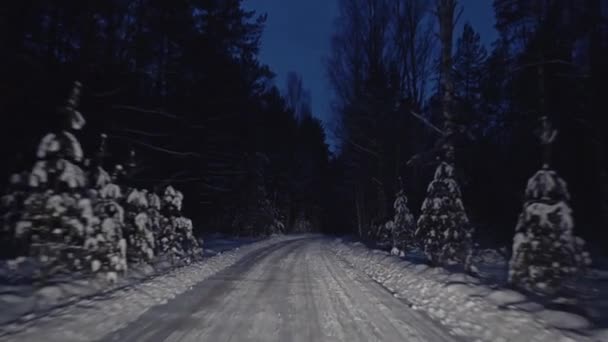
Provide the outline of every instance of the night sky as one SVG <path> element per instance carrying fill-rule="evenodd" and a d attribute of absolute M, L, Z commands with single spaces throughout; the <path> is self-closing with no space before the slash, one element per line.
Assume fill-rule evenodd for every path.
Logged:
<path fill-rule="evenodd" d="M 312 97 L 313 113 L 323 121 L 325 126 L 331 126 L 331 112 L 329 104 L 331 96 L 331 90 L 325 74 L 323 60 L 329 54 L 330 44 L 334 20 L 337 15 L 337 0 L 302 0 L 298 1 L 290 0 L 244 0 L 244 7 L 262 13 L 268 13 L 268 18 L 263 37 L 260 57 L 262 62 L 269 65 L 277 75 L 276 83 L 282 91 L 285 87 L 285 79 L 288 72 L 295 71 L 302 76 L 305 88 L 310 89 Z M 464 10 L 458 24 L 454 40 L 458 37 L 465 22 L 470 22 L 475 30 L 480 33 L 482 40 L 488 47 L 496 39 L 497 34 L 494 28 L 494 14 L 491 0 L 460 0 L 460 4 Z M 327 135 L 332 146 L 331 134 Z"/>

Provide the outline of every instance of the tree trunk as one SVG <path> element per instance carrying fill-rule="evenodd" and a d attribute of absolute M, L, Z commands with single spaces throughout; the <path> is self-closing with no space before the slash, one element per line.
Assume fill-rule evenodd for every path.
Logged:
<path fill-rule="evenodd" d="M 445 120 L 446 128 L 449 128 L 453 122 L 452 104 L 453 98 L 454 86 L 452 76 L 452 50 L 454 19 L 454 13 L 456 5 L 456 0 L 438 0 L 438 6 L 437 11 L 439 18 L 439 26 L 441 46 L 441 73 L 440 82 L 442 94 L 442 109 Z"/>
<path fill-rule="evenodd" d="M 357 221 L 358 235 L 361 239 L 363 236 L 363 224 L 364 220 L 363 215 L 363 210 L 362 195 L 358 188 L 355 188 L 355 202 Z"/>

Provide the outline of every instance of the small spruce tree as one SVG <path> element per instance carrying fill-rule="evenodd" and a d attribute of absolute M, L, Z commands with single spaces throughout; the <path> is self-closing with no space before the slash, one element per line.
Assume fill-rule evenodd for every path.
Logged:
<path fill-rule="evenodd" d="M 400 178 L 401 188 L 397 193 L 393 206 L 395 213 L 393 218 L 380 227 L 378 239 L 378 244 L 382 247 L 391 249 L 391 254 L 396 255 L 403 255 L 406 250 L 414 245 L 414 241 L 415 223 L 414 218 L 407 206 L 408 200 L 403 189 L 402 183 Z"/>
<path fill-rule="evenodd" d="M 515 231 L 512 256 L 509 265 L 509 283 L 534 292 L 551 295 L 559 292 L 565 282 L 581 274 L 591 262 L 589 253 L 584 250 L 584 241 L 573 234 L 574 223 L 571 209 L 568 203 L 570 198 L 566 183 L 555 171 L 550 169 L 550 149 L 558 131 L 552 128 L 547 118 L 542 117 L 543 129 L 540 135 L 543 152 L 543 167 L 532 177 L 528 181 L 525 193 L 525 201 Z"/>
<path fill-rule="evenodd" d="M 174 263 L 189 263 L 201 254 L 201 249 L 199 243 L 193 233 L 193 225 L 191 220 L 181 215 L 183 195 L 180 191 L 175 190 L 172 186 L 168 186 L 165 190 L 162 200 L 162 208 L 163 218 L 161 219 L 160 246 L 161 251 L 169 256 Z"/>
<path fill-rule="evenodd" d="M 96 231 L 91 231 L 91 233 L 85 242 L 85 247 L 96 261 L 92 269 L 105 271 L 109 280 L 112 281 L 117 281 L 118 272 L 127 272 L 127 244 L 123 236 L 124 229 L 125 225 L 124 221 L 125 213 L 123 207 L 120 203 L 124 197 L 120 186 L 116 184 L 116 180 L 104 169 L 103 161 L 106 151 L 105 152 L 107 135 L 101 134 L 101 141 L 97 156 L 97 160 L 92 179 L 94 180 L 93 188 L 90 192 L 93 203 L 94 214 L 99 217 L 100 223 Z"/>
<path fill-rule="evenodd" d="M 463 206 L 460 189 L 454 177 L 453 156 L 453 148 L 448 146 L 446 153 L 446 160 L 440 163 L 435 172 L 433 181 L 429 185 L 427 189 L 427 196 L 422 205 L 421 214 L 417 222 L 417 228 L 415 235 L 425 254 L 434 265 L 451 264 L 459 262 L 463 263 L 467 271 L 471 270 L 472 229 Z"/>
<path fill-rule="evenodd" d="M 123 258 L 125 247 L 120 226 L 113 223 L 115 219 L 120 221 L 122 211 L 120 207 L 114 207 L 108 216 L 98 216 L 98 211 L 94 209 L 97 192 L 91 189 L 88 180 L 88 176 L 81 167 L 83 163 L 83 150 L 74 133 L 84 126 L 85 120 L 77 109 L 80 95 L 81 83 L 76 83 L 66 105 L 59 110 L 63 120 L 62 128 L 43 137 L 38 147 L 36 155 L 38 159 L 26 180 L 22 176 L 19 183 L 23 192 L 22 201 L 18 206 L 20 210 L 18 214 L 10 216 L 15 222 L 12 227 L 10 237 L 15 241 L 21 241 L 24 248 L 23 254 L 33 257 L 38 263 L 37 276 L 45 279 L 60 272 L 83 271 L 107 271 L 108 277 L 114 281 L 116 272 L 127 269 Z"/>
<path fill-rule="evenodd" d="M 128 260 L 133 263 L 150 262 L 154 257 L 155 243 L 155 239 L 152 226 L 148 214 L 149 203 L 148 202 L 149 195 L 146 189 L 142 190 L 132 189 L 131 190 L 125 201 L 126 215 L 126 225 L 125 234 L 128 244 Z"/>
<path fill-rule="evenodd" d="M 400 254 L 406 251 L 408 247 L 412 247 L 414 243 L 415 221 L 407 205 L 408 201 L 403 188 L 397 193 L 394 205 L 395 215 L 392 221 L 391 239 L 392 243 L 392 254 Z"/>

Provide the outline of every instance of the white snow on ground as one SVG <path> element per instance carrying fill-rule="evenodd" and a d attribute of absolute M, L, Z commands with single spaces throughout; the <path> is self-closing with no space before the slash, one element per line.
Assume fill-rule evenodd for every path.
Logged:
<path fill-rule="evenodd" d="M 528 301 L 523 294 L 507 289 L 493 289 L 483 284 L 476 278 L 460 273 L 451 273 L 441 268 L 432 268 L 423 264 L 415 264 L 378 250 L 371 250 L 358 243 L 348 243 L 338 239 L 332 244 L 337 255 L 391 291 L 395 296 L 407 301 L 414 308 L 423 311 L 449 328 L 456 335 L 475 341 L 545 341 L 558 342 L 608 341 L 606 331 L 589 331 L 591 323 L 583 317 L 565 312 L 544 309 L 541 305 Z"/>
<path fill-rule="evenodd" d="M 219 254 L 196 263 L 173 270 L 167 273 L 136 284 L 123 284 L 110 289 L 102 287 L 102 284 L 91 280 L 71 281 L 61 285 L 48 286 L 30 295 L 7 293 L 6 288 L 0 294 L 0 313 L 3 322 L 11 322 L 0 325 L 0 341 L 18 340 L 39 341 L 64 341 L 65 331 L 78 332 L 76 336 L 70 336 L 70 340 L 79 341 L 90 341 L 122 327 L 135 320 L 150 308 L 158 304 L 165 303 L 210 276 L 232 265 L 250 252 L 293 237 L 276 236 L 269 239 L 254 243 Z"/>

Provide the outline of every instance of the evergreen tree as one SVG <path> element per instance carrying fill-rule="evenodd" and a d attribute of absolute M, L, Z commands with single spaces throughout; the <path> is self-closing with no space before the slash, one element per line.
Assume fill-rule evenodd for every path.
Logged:
<path fill-rule="evenodd" d="M 484 126 L 482 120 L 484 119 L 481 115 L 479 106 L 481 99 L 481 89 L 487 56 L 487 52 L 485 48 L 481 43 L 479 34 L 475 32 L 468 22 L 464 26 L 462 36 L 458 39 L 456 47 L 456 53 L 454 57 L 454 76 L 455 96 L 458 103 L 465 122 L 469 123 L 469 126 L 480 127 Z"/>
<path fill-rule="evenodd" d="M 421 214 L 417 222 L 417 228 L 415 235 L 424 252 L 434 265 L 449 264 L 460 262 L 464 264 L 466 270 L 471 270 L 472 229 L 465 211 L 459 186 L 454 178 L 454 167 L 448 158 L 438 166 L 435 172 L 433 181 L 429 185 L 427 189 L 427 196 L 422 205 Z"/>
<path fill-rule="evenodd" d="M 118 249 L 113 250 L 110 258 L 121 265 L 119 270 L 127 271 L 127 242 L 124 238 L 125 222 L 125 211 L 121 203 L 123 199 L 123 193 L 121 187 L 116 184 L 116 177 L 112 177 L 104 168 L 103 162 L 106 152 L 106 135 L 102 133 L 100 146 L 97 155 L 97 165 L 92 176 L 93 182 L 89 191 L 92 197 L 94 214 L 100 218 L 102 230 L 107 236 L 97 234 L 95 239 L 89 239 L 85 242 L 85 246 L 96 253 L 102 255 L 108 252 L 108 248 L 103 246 L 103 242 L 109 242 L 119 238 L 117 245 Z M 108 279 L 116 281 L 118 274 L 114 271 L 110 271 L 107 275 Z M 121 232 L 115 236 L 108 236 L 112 230 Z M 115 241 L 112 245 L 116 245 Z"/>
<path fill-rule="evenodd" d="M 394 211 L 394 217 L 381 226 L 378 238 L 380 246 L 384 247 L 391 248 L 391 254 L 400 255 L 404 253 L 408 248 L 413 246 L 415 242 L 414 238 L 415 228 L 415 223 L 414 218 L 407 206 L 408 200 L 402 187 L 397 194 L 393 205 Z"/>
<path fill-rule="evenodd" d="M 147 190 L 142 190 L 132 189 L 126 198 L 125 203 L 125 207 L 127 211 L 126 218 L 126 225 L 125 234 L 128 244 L 128 251 L 127 255 L 130 262 L 136 263 L 146 261 L 150 261 L 154 258 L 155 244 L 154 228 L 151 224 L 148 214 L 149 204 L 148 202 L 149 194 Z"/>
<path fill-rule="evenodd" d="M 434 177 L 427 189 L 427 195 L 422 205 L 421 214 L 417 222 L 416 236 L 425 253 L 433 265 L 452 264 L 458 262 L 463 263 L 466 271 L 472 271 L 471 259 L 472 247 L 472 229 L 464 208 L 459 187 L 455 179 L 454 167 L 455 157 L 455 144 L 458 133 L 462 130 L 457 123 L 453 107 L 454 91 L 452 53 L 452 41 L 454 14 L 457 4 L 457 0 L 437 0 L 437 7 L 441 45 L 440 82 L 441 105 L 444 122 L 444 127 L 441 133 L 441 138 L 438 142 L 440 163 L 435 172 Z"/>
<path fill-rule="evenodd" d="M 237 235 L 252 236 L 260 234 L 266 235 L 284 232 L 284 225 L 280 220 L 280 216 L 279 212 L 268 196 L 265 178 L 265 169 L 270 160 L 262 153 L 256 153 L 249 156 L 246 161 L 248 165 L 249 171 L 247 177 L 243 180 L 243 184 L 246 190 L 243 194 L 241 201 L 237 202 L 237 208 L 232 223 L 233 230 Z"/>
<path fill-rule="evenodd" d="M 161 252 L 169 257 L 173 263 L 190 263 L 200 255 L 201 251 L 200 246 L 193 233 L 193 226 L 192 221 L 181 214 L 183 198 L 183 194 L 169 185 L 165 190 L 162 199 L 162 207 L 161 232 L 159 238 Z"/>
<path fill-rule="evenodd" d="M 406 251 L 410 247 L 414 245 L 414 241 L 415 223 L 414 218 L 407 205 L 408 200 L 402 187 L 397 194 L 394 204 L 395 215 L 392 221 L 393 222 L 392 237 L 392 247 L 394 253 L 401 253 Z"/>
<path fill-rule="evenodd" d="M 85 123 L 84 119 L 78 110 L 81 85 L 77 81 L 68 102 L 60 111 L 64 123 L 62 130 L 47 134 L 40 142 L 37 152 L 37 160 L 32 170 L 28 175 L 26 195 L 22 196 L 23 200 L 18 217 L 8 237 L 21 242 L 26 248 L 22 253 L 34 257 L 39 264 L 36 276 L 45 279 L 58 273 L 74 270 L 105 272 L 109 280 L 116 280 L 117 272 L 126 270 L 126 245 L 122 235 L 123 209 L 115 203 L 100 203 L 105 207 L 103 211 L 95 210 L 97 194 L 96 190 L 88 191 L 90 185 L 86 173 L 81 167 L 84 156 L 80 143 L 72 132 L 82 129 Z M 103 180 L 104 173 L 100 172 L 97 185 L 106 189 L 100 192 L 102 199 L 109 192 Z"/>
<path fill-rule="evenodd" d="M 552 128 L 547 118 L 542 118 L 543 126 L 540 136 L 543 147 L 543 167 L 528 182 L 525 193 L 525 201 L 515 231 L 512 257 L 509 264 L 509 283 L 530 290 L 546 294 L 553 294 L 560 290 L 566 280 L 570 280 L 581 273 L 591 262 L 589 253 L 583 250 L 584 241 L 573 234 L 574 223 L 572 215 L 572 210 L 569 205 L 570 195 L 568 191 L 566 182 L 556 174 L 550 167 L 551 146 L 558 132 Z"/>
<path fill-rule="evenodd" d="M 574 222 L 572 216 L 572 210 L 568 203 L 570 199 L 566 182 L 558 176 L 555 171 L 548 169 L 541 169 L 528 182 L 525 193 L 525 201 L 515 231 L 512 257 L 509 264 L 509 283 L 530 290 L 546 293 L 554 293 L 559 290 L 566 280 L 571 280 L 587 267 L 591 262 L 589 254 L 583 250 L 584 240 L 573 235 Z"/>

